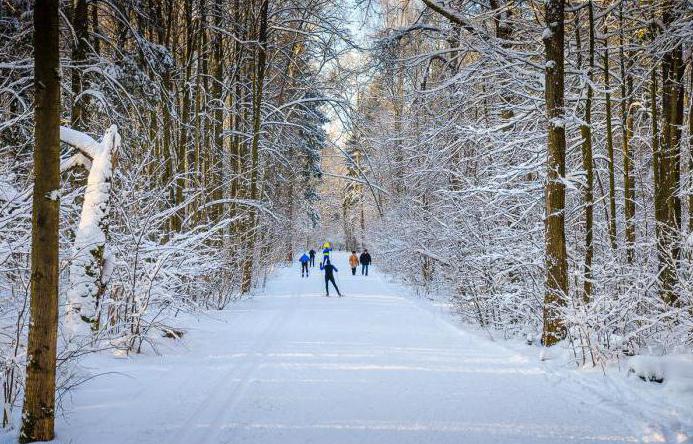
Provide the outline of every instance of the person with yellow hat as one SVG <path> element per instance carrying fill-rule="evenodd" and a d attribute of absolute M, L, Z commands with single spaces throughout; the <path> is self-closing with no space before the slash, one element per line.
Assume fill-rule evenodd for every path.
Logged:
<path fill-rule="evenodd" d="M 332 250 L 330 242 L 325 242 L 323 245 L 323 259 L 321 263 L 320 269 L 322 270 L 327 262 L 329 262 L 330 254 Z"/>

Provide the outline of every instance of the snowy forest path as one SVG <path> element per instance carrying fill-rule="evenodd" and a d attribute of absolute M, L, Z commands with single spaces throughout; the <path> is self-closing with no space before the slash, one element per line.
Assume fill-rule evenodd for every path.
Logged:
<path fill-rule="evenodd" d="M 454 326 L 425 303 L 403 295 L 407 290 L 389 282 L 372 267 L 370 276 L 351 275 L 345 255 L 337 253 L 332 261 L 340 270 L 336 280 L 345 297 L 324 297 L 323 275 L 314 267 L 309 278 L 301 278 L 298 266 L 282 268 L 273 275 L 263 293 L 196 321 L 191 320 L 184 342 L 187 349 L 127 360 L 102 356 L 92 365 L 114 372 L 82 386 L 74 394 L 71 417 L 60 420 L 57 433 L 61 442 L 72 443 L 297 443 L 495 443 L 640 442 L 618 411 L 571 380 L 558 379 L 527 357 Z"/>

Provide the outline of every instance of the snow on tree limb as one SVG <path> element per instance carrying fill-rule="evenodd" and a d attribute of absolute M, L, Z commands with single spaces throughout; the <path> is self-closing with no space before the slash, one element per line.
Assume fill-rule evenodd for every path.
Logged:
<path fill-rule="evenodd" d="M 74 146 L 84 153 L 90 155 L 92 160 L 89 172 L 79 225 L 75 235 L 73 258 L 70 268 L 70 286 L 68 293 L 67 331 L 70 338 L 87 335 L 89 330 L 97 330 L 99 326 L 98 306 L 107 284 L 112 268 L 112 259 L 106 251 L 106 241 L 109 221 L 112 168 L 112 157 L 120 145 L 120 137 L 114 124 L 105 133 L 102 140 L 99 144 L 86 134 L 67 128 L 61 127 L 61 140 Z"/>
<path fill-rule="evenodd" d="M 85 155 L 93 160 L 100 149 L 100 144 L 88 135 L 79 131 L 69 128 L 61 126 L 60 129 L 60 137 L 61 141 L 75 147 Z"/>

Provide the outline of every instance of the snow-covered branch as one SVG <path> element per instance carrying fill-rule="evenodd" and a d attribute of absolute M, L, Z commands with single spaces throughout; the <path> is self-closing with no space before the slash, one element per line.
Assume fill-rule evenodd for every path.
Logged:
<path fill-rule="evenodd" d="M 112 268 L 113 259 L 109 259 L 107 240 L 111 199 L 112 156 L 120 148 L 120 137 L 114 124 L 105 133 L 101 142 L 97 143 L 89 136 L 81 132 L 66 128 L 61 128 L 61 139 L 77 147 L 83 152 L 88 152 L 92 160 L 89 172 L 79 225 L 76 231 L 73 249 L 73 256 L 70 268 L 70 287 L 68 291 L 68 310 L 67 327 L 70 335 L 85 335 L 89 328 L 94 331 L 98 331 L 99 323 L 98 306 L 105 291 Z"/>
<path fill-rule="evenodd" d="M 89 158 L 94 159 L 101 148 L 100 143 L 96 142 L 92 137 L 87 134 L 67 127 L 61 126 L 60 129 L 60 135 L 61 141 L 70 145 L 78 149 L 83 154 Z"/>

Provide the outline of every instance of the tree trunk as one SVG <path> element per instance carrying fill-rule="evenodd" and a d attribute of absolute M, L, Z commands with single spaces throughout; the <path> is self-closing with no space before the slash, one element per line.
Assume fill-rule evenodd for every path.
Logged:
<path fill-rule="evenodd" d="M 632 264 L 634 259 L 635 229 L 634 216 L 635 218 L 635 196 L 632 151 L 630 144 L 633 132 L 632 102 L 633 82 L 629 69 L 631 64 L 630 61 L 626 62 L 626 55 L 624 47 L 626 42 L 625 36 L 623 10 L 623 3 L 621 3 L 619 16 L 620 20 L 620 54 L 621 88 L 622 139 L 623 161 L 624 189 L 624 208 L 626 259 L 628 264 Z"/>
<path fill-rule="evenodd" d="M 35 139 L 34 162 L 35 179 L 33 198 L 31 272 L 31 319 L 27 350 L 27 370 L 20 442 L 49 441 L 54 438 L 55 384 L 58 316 L 60 151 L 59 139 L 60 105 L 59 22 L 59 0 L 36 0 L 34 11 L 35 115 Z"/>
<path fill-rule="evenodd" d="M 175 198 L 175 204 L 178 208 L 172 219 L 172 227 L 174 231 L 181 232 L 186 210 L 183 204 L 185 198 L 184 193 L 190 177 L 191 169 L 194 163 L 194 152 L 189 152 L 188 147 L 189 128 L 191 104 L 191 93 L 190 84 L 192 77 L 192 57 L 194 49 L 194 38 L 192 5 L 192 1 L 188 1 L 184 3 L 184 11 L 186 26 L 186 36 L 184 61 L 185 65 L 185 78 L 182 85 L 183 95 L 181 113 L 181 125 L 176 159 Z"/>
<path fill-rule="evenodd" d="M 660 222 L 662 218 L 662 187 L 660 175 L 660 134 L 658 124 L 658 93 L 657 72 L 654 68 L 657 62 L 655 57 L 652 57 L 653 68 L 650 75 L 650 110 L 652 121 L 652 154 L 653 176 L 655 222 L 655 232 L 657 240 L 657 248 L 659 254 L 660 248 L 659 241 L 661 237 Z M 651 27 L 652 39 L 656 37 L 656 27 L 654 20 L 654 11 L 653 13 L 653 19 Z M 662 267 L 661 255 L 660 257 L 660 272 Z"/>
<path fill-rule="evenodd" d="M 286 246 L 286 258 L 289 263 L 293 262 L 294 258 L 294 237 L 293 237 L 295 226 L 294 217 L 294 201 L 295 199 L 294 180 L 289 173 L 289 180 L 287 186 L 287 202 L 288 206 L 287 217 L 288 218 Z M 288 159 L 294 159 L 293 147 L 290 144 L 289 148 Z"/>
<path fill-rule="evenodd" d="M 593 153 L 591 123 L 593 92 L 592 84 L 593 80 L 595 46 L 594 27 L 594 8 L 591 0 L 588 4 L 589 39 L 587 77 L 586 87 L 587 91 L 584 113 L 584 122 L 580 128 L 582 140 L 582 161 L 586 176 L 585 186 L 583 191 L 585 226 L 585 248 L 583 284 L 583 302 L 588 303 L 592 298 L 592 264 L 594 253 L 593 239 L 594 183 Z M 580 47 L 579 17 L 576 13 L 576 36 L 578 59 L 578 68 L 582 68 L 581 48 Z"/>
<path fill-rule="evenodd" d="M 84 118 L 84 110 L 86 103 L 86 98 L 79 99 L 83 89 L 82 84 L 83 80 L 81 71 L 84 67 L 87 50 L 88 32 L 88 7 L 87 0 L 74 0 L 72 23 L 75 35 L 72 50 L 72 73 L 71 82 L 73 99 L 71 117 L 71 126 L 77 130 L 81 130 L 85 127 Z"/>
<path fill-rule="evenodd" d="M 244 149 L 241 145 L 241 139 L 239 135 L 240 127 L 244 120 L 241 118 L 245 115 L 240 105 L 244 102 L 244 90 L 241 85 L 242 67 L 244 48 L 240 41 L 246 41 L 248 36 L 247 24 L 241 21 L 248 21 L 245 17 L 241 16 L 241 9 L 240 0 L 235 0 L 233 7 L 233 15 L 236 26 L 234 33 L 239 35 L 240 39 L 235 37 L 232 42 L 233 54 L 231 61 L 233 68 L 230 81 L 233 93 L 229 94 L 227 98 L 227 107 L 230 111 L 228 119 L 230 129 L 232 134 L 229 138 L 229 155 L 231 162 L 231 182 L 230 193 L 232 198 L 236 199 L 242 197 L 242 185 L 240 177 L 244 170 Z M 236 218 L 239 205 L 232 203 L 228 205 L 228 218 L 233 221 L 231 228 L 231 234 L 235 236 L 242 231 L 243 221 Z M 245 261 L 245 256 L 238 261 L 240 268 Z M 232 253 L 233 258 L 238 256 Z"/>
<path fill-rule="evenodd" d="M 513 12 L 512 3 L 508 4 L 505 0 L 501 3 L 497 0 L 490 0 L 490 5 L 495 11 L 493 17 L 496 37 L 500 40 L 502 49 L 512 49 L 512 45 L 513 29 L 511 21 Z M 503 101 L 501 111 L 501 118 L 506 121 L 512 119 L 514 116 L 513 104 L 516 102 L 512 91 L 504 90 L 501 94 Z M 508 126 L 508 131 L 512 128 Z"/>
<path fill-rule="evenodd" d="M 91 7 L 91 17 L 92 31 L 95 35 L 93 43 L 94 53 L 99 56 L 101 51 L 100 48 L 100 44 L 101 42 L 98 36 L 99 32 L 100 34 L 98 5 L 94 1 Z"/>
<path fill-rule="evenodd" d="M 169 68 L 166 67 L 162 76 L 162 90 L 161 88 L 162 100 L 162 148 L 164 167 L 164 173 L 162 179 L 162 184 L 168 188 L 168 200 L 170 205 L 174 206 L 176 201 L 175 194 L 175 186 L 173 186 L 173 173 L 175 165 L 175 157 L 172 152 L 171 133 L 172 129 L 171 124 L 171 112 L 169 107 L 171 106 L 171 74 Z M 165 237 L 167 240 L 169 234 L 176 229 L 175 224 L 176 216 L 172 215 L 169 219 Z"/>
<path fill-rule="evenodd" d="M 195 123 L 194 144 L 194 162 L 187 174 L 193 174 L 192 180 L 196 189 L 206 191 L 190 203 L 188 213 L 195 215 L 195 223 L 205 219 L 210 210 L 200 211 L 196 209 L 208 202 L 211 196 L 206 193 L 207 187 L 211 178 L 206 167 L 210 158 L 207 123 L 210 116 L 208 96 L 208 89 L 209 67 L 207 52 L 207 0 L 199 0 L 199 26 L 197 30 L 198 36 L 196 43 L 197 70 L 195 84 L 195 95 L 194 118 Z"/>
<path fill-rule="evenodd" d="M 259 146 L 261 126 L 261 116 L 266 59 L 267 45 L 268 0 L 261 0 L 260 19 L 256 72 L 254 81 L 253 102 L 253 135 L 251 145 L 251 159 L 250 198 L 253 202 L 257 202 L 259 197 L 258 186 L 259 152 Z M 250 207 L 250 228 L 249 240 L 243 270 L 242 286 L 241 291 L 245 293 L 249 292 L 252 285 L 253 259 L 258 219 L 257 207 Z"/>
<path fill-rule="evenodd" d="M 564 0 L 547 0 L 545 8 L 547 27 L 543 36 L 546 52 L 545 87 L 545 95 L 548 123 L 547 176 L 545 188 L 546 211 L 545 224 L 545 255 L 546 283 L 543 316 L 543 330 L 542 341 L 545 346 L 551 346 L 563 339 L 566 335 L 566 329 L 560 311 L 565 302 L 568 291 L 567 260 L 565 240 L 565 153 L 566 149 L 564 111 Z"/>
<path fill-rule="evenodd" d="M 213 75 L 211 91 L 211 103 L 215 104 L 213 114 L 212 155 L 212 159 L 210 163 L 211 177 L 212 198 L 214 201 L 223 199 L 223 175 L 222 177 L 224 155 L 223 150 L 223 140 L 222 135 L 224 127 L 224 105 L 225 101 L 222 95 L 222 87 L 224 80 L 224 65 L 223 42 L 221 33 L 216 31 L 213 38 L 212 45 L 213 67 Z M 222 18 L 223 10 L 221 0 L 215 0 L 214 7 L 214 16 L 213 23 L 218 30 L 222 27 Z M 220 205 L 216 205 L 211 212 L 211 217 L 214 222 L 219 221 L 221 214 Z"/>
<path fill-rule="evenodd" d="M 603 66 L 605 98 L 606 128 L 606 140 L 608 161 L 609 181 L 609 211 L 608 228 L 610 243 L 613 251 L 617 251 L 616 212 L 615 177 L 614 143 L 613 140 L 612 117 L 610 86 L 609 53 L 608 46 L 608 27 L 607 23 L 608 17 L 605 17 L 603 29 L 604 39 Z"/>
<path fill-rule="evenodd" d="M 674 48 L 665 53 L 662 59 L 662 132 L 659 163 L 659 173 L 661 206 L 658 219 L 658 239 L 660 270 L 659 276 L 660 296 L 668 304 L 673 305 L 678 303 L 677 282 L 678 284 L 677 267 L 680 251 L 681 202 L 678 192 L 680 184 L 680 151 L 681 129 L 683 122 L 683 76 L 684 70 L 682 45 L 679 41 Z M 681 6 L 675 1 L 669 1 L 664 4 L 662 22 L 666 29 L 675 19 Z"/>
<path fill-rule="evenodd" d="M 164 166 L 164 170 L 162 178 L 162 185 L 168 189 L 168 203 L 171 207 L 175 205 L 175 193 L 176 189 L 174 185 L 175 158 L 172 140 L 171 136 L 173 131 L 171 111 L 173 94 L 171 66 L 167 64 L 162 75 L 161 94 L 162 130 L 162 150 Z M 171 30 L 175 25 L 174 20 L 173 7 L 170 0 L 167 3 L 167 8 L 165 12 L 169 16 L 164 16 L 164 12 L 158 9 L 160 13 L 159 18 L 162 25 L 160 28 L 160 44 L 171 47 Z M 175 225 L 176 215 L 174 214 L 169 218 L 163 239 L 164 243 L 168 241 L 170 233 L 175 231 Z"/>
<path fill-rule="evenodd" d="M 689 160 L 688 164 L 689 178 L 689 184 L 688 207 L 689 212 L 688 231 L 690 237 L 693 233 L 693 67 L 689 71 L 689 76 L 690 80 L 689 82 L 688 103 L 689 107 L 688 112 L 688 125 L 689 147 Z"/>

